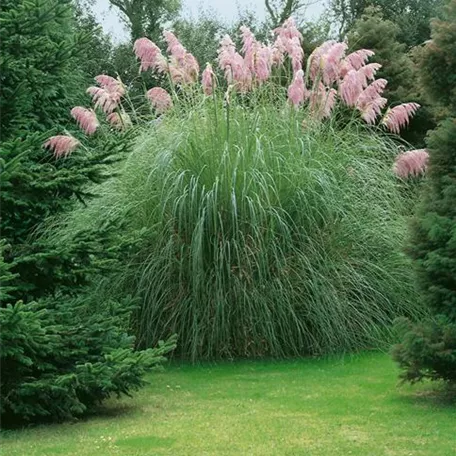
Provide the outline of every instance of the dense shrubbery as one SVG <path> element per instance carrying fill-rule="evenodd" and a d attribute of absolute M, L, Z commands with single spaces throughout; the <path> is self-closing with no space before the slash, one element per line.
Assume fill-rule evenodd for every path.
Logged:
<path fill-rule="evenodd" d="M 126 259 L 104 288 L 116 296 L 131 292 L 141 299 L 141 307 L 135 318 L 139 344 L 149 346 L 175 332 L 180 335 L 179 353 L 192 359 L 240 356 L 282 356 L 353 349 L 378 345 L 387 340 L 388 326 L 397 314 L 413 314 L 416 310 L 408 262 L 400 252 L 404 236 L 403 203 L 397 193 L 390 167 L 393 145 L 377 138 L 355 124 L 342 128 L 332 125 L 308 126 L 303 132 L 301 125 L 304 115 L 266 105 L 252 112 L 241 106 L 230 105 L 230 133 L 227 141 L 227 124 L 222 119 L 215 123 L 210 100 L 187 115 L 164 120 L 159 129 L 145 130 L 140 144 L 129 158 L 120 179 L 104 186 L 104 196 L 84 210 L 76 212 L 67 223 L 73 229 L 87 225 L 95 227 L 108 217 L 122 215 L 127 221 L 125 231 L 140 234 L 139 251 Z"/>
<path fill-rule="evenodd" d="M 374 78 L 381 66 L 367 62 L 373 53 L 365 49 L 346 55 L 347 44 L 329 41 L 316 48 L 304 65 L 302 36 L 291 19 L 276 30 L 272 45 L 260 43 L 247 27 L 241 27 L 242 56 L 228 36 L 223 38 L 218 54 L 219 70 L 214 72 L 209 64 L 203 72 L 202 89 L 195 84 L 201 75 L 198 62 L 170 31 L 164 33 L 169 58 L 149 39 L 137 40 L 134 49 L 143 70 L 139 78 L 122 46 L 112 53 L 128 83 L 102 73 L 88 90 L 95 107 L 88 109 L 84 86 L 87 68 L 108 68 L 104 62 L 87 61 L 87 45 L 111 51 L 110 42 L 83 33 L 96 30 L 93 18 L 75 17 L 71 1 L 35 0 L 2 3 L 2 125 L 2 213 L 1 300 L 2 419 L 6 423 L 75 418 L 113 394 L 126 394 L 142 385 L 144 373 L 164 360 L 163 355 L 175 347 L 175 332 L 180 336 L 179 354 L 192 360 L 223 357 L 302 355 L 379 346 L 390 339 L 390 322 L 399 315 L 415 318 L 420 313 L 407 257 L 402 254 L 406 205 L 391 167 L 398 150 L 394 140 L 382 134 L 384 127 L 397 134 L 419 107 L 415 102 L 399 105 L 382 113 L 388 101 L 382 95 L 388 81 Z M 401 177 L 424 172 L 428 153 L 420 149 L 403 156 L 395 172 Z M 158 29 L 154 11 L 148 9 L 147 23 L 130 20 L 133 37 L 141 30 Z M 454 343 L 451 328 L 422 333 Z M 155 84 L 161 80 L 169 92 L 157 86 L 146 92 L 150 104 L 142 104 L 144 84 Z M 450 123 L 438 146 L 454 144 Z M 194 31 L 182 24 L 190 43 L 195 41 Z M 69 121 L 71 117 L 90 138 L 85 139 Z M 132 324 L 137 340 L 128 335 Z M 16 31 L 26 25 L 25 35 Z"/>
<path fill-rule="evenodd" d="M 38 303 L 18 304 L 1 309 L 0 324 L 2 328 L 0 340 L 1 344 L 0 354 L 2 365 L 1 391 L 2 397 L 0 412 L 4 426 L 10 426 L 18 422 L 70 419 L 81 415 L 112 395 L 128 395 L 144 384 L 143 376 L 147 371 L 163 362 L 165 354 L 174 348 L 174 338 L 156 348 L 143 351 L 132 351 L 134 338 L 127 335 L 123 329 L 132 309 L 132 304 L 127 298 L 120 302 L 104 302 L 104 312 L 98 307 L 94 312 L 94 306 L 84 298 L 72 298 L 61 296 L 56 300 L 43 300 Z"/>
<path fill-rule="evenodd" d="M 456 382 L 456 152 L 456 93 L 454 84 L 456 71 L 456 0 L 450 0 L 444 11 L 443 20 L 435 20 L 432 24 L 432 41 L 427 44 L 422 54 L 421 81 L 440 113 L 448 116 L 429 137 L 428 146 L 430 153 L 429 176 L 422 204 L 414 221 L 409 252 L 414 261 L 417 272 L 417 280 L 421 291 L 422 299 L 435 316 L 435 320 L 429 320 L 417 325 L 402 321 L 398 325 L 403 338 L 403 342 L 394 348 L 394 357 L 404 370 L 402 376 L 405 380 L 416 381 L 423 378 L 442 379 L 452 382 Z"/>
<path fill-rule="evenodd" d="M 88 77 L 79 70 L 80 59 L 87 54 L 87 35 L 76 33 L 71 1 L 33 0 L 29 1 L 6 1 L 1 3 L 1 129 L 1 170 L 2 174 L 0 291 L 2 307 L 0 311 L 1 337 L 1 415 L 3 427 L 24 421 L 57 420 L 78 416 L 112 394 L 127 394 L 141 385 L 144 372 L 162 361 L 162 355 L 174 347 L 173 340 L 156 350 L 134 352 L 132 337 L 128 335 L 128 324 L 131 307 L 126 300 L 103 301 L 95 314 L 93 301 L 87 297 L 85 288 L 99 273 L 111 271 L 123 248 L 128 250 L 130 242 L 112 245 L 112 234 L 119 226 L 119 221 L 111 221 L 96 230 L 82 230 L 69 244 L 51 244 L 38 235 L 45 220 L 69 211 L 77 201 L 84 203 L 94 196 L 96 186 L 110 178 L 116 170 L 114 165 L 125 156 L 132 144 L 133 132 L 106 135 L 107 127 L 85 144 L 84 149 L 58 161 L 43 145 L 44 140 L 59 129 L 69 128 L 70 115 L 69 106 L 86 99 L 83 83 Z"/>
<path fill-rule="evenodd" d="M 214 89 L 218 82 L 209 65 L 203 73 L 203 93 L 195 84 L 198 72 L 195 60 L 172 33 L 164 32 L 171 56 L 167 59 L 154 43 L 142 38 L 134 46 L 144 71 L 152 68 L 163 74 L 169 72 L 171 95 L 157 86 L 146 93 L 160 120 L 143 127 L 136 148 L 129 157 L 118 179 L 103 184 L 102 197 L 65 218 L 62 229 L 50 234 L 51 242 L 70 243 L 82 227 L 95 230 L 112 217 L 126 221 L 119 236 L 135 239 L 137 248 L 118 260 L 120 265 L 101 287 L 101 293 L 116 298 L 130 293 L 141 302 L 133 320 L 140 347 L 148 347 L 176 332 L 179 336 L 179 354 L 192 359 L 243 356 L 284 356 L 355 349 L 382 344 L 389 339 L 390 324 L 396 316 L 418 314 L 407 258 L 400 252 L 404 237 L 404 202 L 397 189 L 391 166 L 398 149 L 395 144 L 375 130 L 359 123 L 358 114 L 368 123 L 374 123 L 388 101 L 380 96 L 387 81 L 373 79 L 379 65 L 365 63 L 372 53 L 364 50 L 345 57 L 345 43 L 325 42 L 309 57 L 307 75 L 302 70 L 303 57 L 299 34 L 292 20 L 275 32 L 279 37 L 271 49 L 256 40 L 248 28 L 242 27 L 244 57 L 237 53 L 229 36 L 223 39 L 218 60 L 230 83 L 225 94 Z M 405 124 L 417 105 L 411 104 L 388 110 L 381 123 L 395 131 Z M 119 83 L 99 76 L 100 89 L 127 97 Z M 286 103 L 286 90 L 274 81 L 293 73 Z M 335 108 L 335 87 L 339 88 L 343 104 Z M 347 108 L 357 108 L 351 119 L 347 121 Z"/>

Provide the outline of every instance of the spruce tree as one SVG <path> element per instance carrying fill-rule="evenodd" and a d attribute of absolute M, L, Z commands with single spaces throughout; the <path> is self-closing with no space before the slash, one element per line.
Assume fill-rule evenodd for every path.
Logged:
<path fill-rule="evenodd" d="M 359 18 L 355 20 L 348 34 L 348 41 L 350 48 L 354 50 L 361 48 L 373 50 L 376 54 L 369 60 L 383 65 L 377 76 L 386 79 L 388 83 L 385 92 L 385 96 L 393 105 L 411 101 L 420 103 L 421 107 L 416 116 L 412 119 L 408 128 L 403 130 L 401 136 L 419 148 L 424 146 L 424 139 L 428 130 L 435 128 L 435 122 L 428 103 L 423 94 L 420 86 L 416 84 L 418 68 L 413 58 L 413 54 L 408 51 L 407 45 L 400 40 L 401 29 L 397 23 L 390 19 L 385 19 L 385 12 L 378 7 L 367 7 Z"/>
<path fill-rule="evenodd" d="M 456 0 L 450 0 L 445 7 L 442 19 L 432 21 L 432 39 L 422 52 L 421 81 L 428 95 L 441 115 L 446 117 L 428 137 L 428 146 L 430 157 L 428 183 L 421 206 L 412 227 L 412 242 L 408 250 L 416 265 L 418 284 L 421 289 L 423 301 L 434 317 L 417 325 L 407 321 L 398 322 L 398 326 L 402 334 L 402 342 L 394 347 L 393 356 L 403 369 L 402 377 L 406 380 L 415 381 L 425 378 L 443 379 L 449 382 L 456 382 L 456 90 L 455 86 L 456 64 Z"/>
<path fill-rule="evenodd" d="M 85 231 L 72 241 L 57 246 L 40 234 L 46 226 L 51 229 L 49 218 L 58 217 L 95 195 L 97 186 L 115 173 L 115 165 L 129 150 L 135 131 L 109 135 L 97 134 L 89 141 L 79 133 L 70 116 L 71 106 L 90 102 L 84 93 L 88 76 L 80 72 L 80 59 L 89 54 L 87 36 L 76 32 L 72 0 L 5 0 L 0 3 L 1 129 L 0 161 L 2 188 L 1 196 L 0 285 L 0 359 L 1 363 L 0 398 L 0 416 L 5 427 L 24 422 L 67 419 L 79 416 L 113 394 L 128 394 L 142 385 L 144 373 L 164 360 L 163 355 L 174 347 L 174 338 L 157 348 L 140 352 L 134 350 L 134 339 L 126 331 L 134 302 L 127 297 L 119 302 L 93 297 L 89 285 L 102 273 L 108 273 L 115 267 L 119 249 L 130 247 L 127 240 L 119 245 L 112 245 L 112 232 L 121 230 L 121 220 Z M 84 145 L 68 157 L 57 159 L 42 145 L 47 138 L 70 128 Z"/>
<path fill-rule="evenodd" d="M 83 269 L 87 267 L 94 249 L 92 238 L 81 239 L 79 245 L 68 246 L 65 252 L 56 250 L 36 239 L 36 234 L 45 219 L 68 211 L 76 201 L 83 201 L 93 196 L 93 185 L 105 181 L 112 173 L 112 165 L 124 155 L 130 145 L 128 140 L 96 138 L 86 145 L 85 150 L 73 154 L 65 160 L 58 160 L 42 145 L 47 138 L 68 128 L 78 135 L 78 130 L 70 116 L 71 106 L 90 102 L 84 92 L 88 77 L 80 69 L 80 59 L 88 53 L 89 40 L 87 34 L 76 32 L 72 0 L 7 0 L 0 3 L 1 24 L 0 33 L 1 93 L 0 97 L 1 123 L 0 165 L 2 169 L 1 218 L 1 236 L 10 247 L 5 253 L 5 261 L 12 264 L 12 271 L 15 276 L 14 300 L 30 301 L 52 292 L 62 283 L 71 286 L 84 282 L 86 277 Z"/>

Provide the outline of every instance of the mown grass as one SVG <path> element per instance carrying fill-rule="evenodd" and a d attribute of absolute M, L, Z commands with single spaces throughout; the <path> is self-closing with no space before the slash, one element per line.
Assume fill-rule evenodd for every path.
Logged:
<path fill-rule="evenodd" d="M 274 362 L 243 362 L 196 366 L 185 365 L 168 367 L 165 372 L 151 375 L 151 384 L 131 400 L 112 400 L 102 411 L 101 415 L 72 424 L 45 426 L 2 433 L 1 449 L 4 456 L 41 455 L 91 456 L 116 455 L 252 455 L 359 456 L 450 456 L 456 454 L 456 403 L 445 402 L 435 385 L 397 386 L 397 370 L 387 354 L 365 353 L 351 357 Z"/>

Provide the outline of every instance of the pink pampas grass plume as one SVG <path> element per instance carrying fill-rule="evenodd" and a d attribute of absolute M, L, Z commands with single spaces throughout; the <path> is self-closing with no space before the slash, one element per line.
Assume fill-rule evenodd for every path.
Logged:
<path fill-rule="evenodd" d="M 199 71 L 199 65 L 195 57 L 185 49 L 178 39 L 172 32 L 165 30 L 163 33 L 164 38 L 168 45 L 167 49 L 171 56 L 169 67 L 170 75 L 174 83 L 179 84 L 194 83 L 198 79 Z"/>
<path fill-rule="evenodd" d="M 314 50 L 309 57 L 308 61 L 309 67 L 310 77 L 312 81 L 315 81 L 318 76 L 321 75 L 323 67 L 323 57 L 326 53 L 333 45 L 337 43 L 335 40 L 330 40 L 325 42 Z"/>
<path fill-rule="evenodd" d="M 377 118 L 381 113 L 382 109 L 386 106 L 387 99 L 380 96 L 388 83 L 385 79 L 379 79 L 374 81 L 363 90 L 356 102 L 356 108 L 360 111 L 362 119 L 369 124 L 374 124 Z"/>
<path fill-rule="evenodd" d="M 245 26 L 241 26 L 240 28 L 243 44 L 242 50 L 241 50 L 244 54 L 244 61 L 247 68 L 252 72 L 254 72 L 255 62 L 255 55 L 257 50 L 258 44 L 253 34 L 249 28 Z"/>
<path fill-rule="evenodd" d="M 308 96 L 308 92 L 305 86 L 304 79 L 304 73 L 302 69 L 297 71 L 292 83 L 288 89 L 288 98 L 291 103 L 297 108 L 301 105 Z"/>
<path fill-rule="evenodd" d="M 171 32 L 167 30 L 163 31 L 163 36 L 168 45 L 167 50 L 170 54 L 178 60 L 182 62 L 186 54 L 186 50 L 175 35 Z"/>
<path fill-rule="evenodd" d="M 393 170 L 396 175 L 401 178 L 407 178 L 411 176 L 417 176 L 425 173 L 427 167 L 429 156 L 429 152 L 425 149 L 419 149 L 415 150 L 411 150 L 398 155 L 393 166 Z"/>
<path fill-rule="evenodd" d="M 272 57 L 273 65 L 278 66 L 282 65 L 283 64 L 286 50 L 284 43 L 281 37 L 279 36 L 278 36 L 273 44 L 272 49 Z"/>
<path fill-rule="evenodd" d="M 91 109 L 87 109 L 83 107 L 78 106 L 71 109 L 71 115 L 76 121 L 79 126 L 87 135 L 91 135 L 95 133 L 95 132 L 99 126 L 99 122 L 94 111 Z"/>
<path fill-rule="evenodd" d="M 96 82 L 100 85 L 100 87 L 106 90 L 111 93 L 118 93 L 122 97 L 125 93 L 125 88 L 123 84 L 120 80 L 107 75 L 102 74 L 95 77 Z"/>
<path fill-rule="evenodd" d="M 301 45 L 302 39 L 302 35 L 297 28 L 293 18 L 290 18 L 283 22 L 283 25 L 273 30 L 274 33 L 277 37 L 273 47 L 274 64 L 278 65 L 284 62 L 283 60 L 285 52 L 288 54 L 292 62 L 292 68 L 295 75 L 302 67 L 302 63 L 304 56 L 304 52 Z"/>
<path fill-rule="evenodd" d="M 135 41 L 133 49 L 136 56 L 141 62 L 140 71 L 145 71 L 150 68 L 154 68 L 157 62 L 158 57 L 161 56 L 161 52 L 157 45 L 147 38 L 143 37 Z"/>
<path fill-rule="evenodd" d="M 415 103 L 405 103 L 390 109 L 389 108 L 382 120 L 382 124 L 384 124 L 390 131 L 394 133 L 399 134 L 401 129 L 408 124 L 412 116 L 413 116 L 420 106 L 419 104 Z"/>
<path fill-rule="evenodd" d="M 172 107 L 172 101 L 171 97 L 165 89 L 159 87 L 155 87 L 147 91 L 147 97 L 158 114 L 162 114 Z"/>
<path fill-rule="evenodd" d="M 358 110 L 359 110 L 364 121 L 369 124 L 375 124 L 377 117 L 381 114 L 381 110 L 386 106 L 387 99 L 379 96 L 373 99 L 368 102 L 364 103 L 362 106 L 358 106 Z"/>
<path fill-rule="evenodd" d="M 258 81 L 265 81 L 270 77 L 273 60 L 273 50 L 268 46 L 262 45 L 257 51 L 255 65 L 255 75 Z"/>
<path fill-rule="evenodd" d="M 365 65 L 369 58 L 375 54 L 373 51 L 365 49 L 361 49 L 350 54 L 345 57 L 341 63 L 341 67 L 342 77 L 350 70 L 358 70 Z"/>
<path fill-rule="evenodd" d="M 107 114 L 109 114 L 116 109 L 120 101 L 121 97 L 120 92 L 111 92 L 106 89 L 99 87 L 95 87 L 93 86 L 88 88 L 86 92 L 91 95 L 92 99 L 95 104 L 95 108 L 99 108 Z"/>
<path fill-rule="evenodd" d="M 335 89 L 326 87 L 320 81 L 318 88 L 314 88 L 310 93 L 309 102 L 309 109 L 312 116 L 319 120 L 330 117 L 332 109 L 334 108 L 336 100 L 337 92 Z"/>
<path fill-rule="evenodd" d="M 106 117 L 106 120 L 110 123 L 113 128 L 120 130 L 124 130 L 131 126 L 132 124 L 130 116 L 126 113 L 124 112 L 120 113 L 116 112 L 113 112 Z"/>
<path fill-rule="evenodd" d="M 190 53 L 186 53 L 184 57 L 184 62 L 183 66 L 185 71 L 186 78 L 186 82 L 196 82 L 198 78 L 199 72 L 199 65 L 195 57 Z"/>
<path fill-rule="evenodd" d="M 228 34 L 220 41 L 220 47 L 218 51 L 218 60 L 220 69 L 224 71 L 226 80 L 229 84 L 234 83 L 236 88 L 242 92 L 246 92 L 251 88 L 252 82 L 252 74 L 248 67 L 246 66 L 244 58 L 236 51 L 235 46 Z"/>
<path fill-rule="evenodd" d="M 286 43 L 286 50 L 290 58 L 292 63 L 292 67 L 294 74 L 302 68 L 302 63 L 304 56 L 304 52 L 301 45 L 300 40 L 296 37 L 294 37 Z"/>
<path fill-rule="evenodd" d="M 212 95 L 213 91 L 215 87 L 215 75 L 213 71 L 212 67 L 210 63 L 207 63 L 205 70 L 203 71 L 202 78 L 202 85 L 204 93 L 208 96 Z"/>
<path fill-rule="evenodd" d="M 346 43 L 334 43 L 334 44 L 327 49 L 327 50 L 321 57 L 322 78 L 324 83 L 329 86 L 331 85 L 340 78 L 341 61 L 345 54 L 345 52 L 348 46 Z"/>
<path fill-rule="evenodd" d="M 361 74 L 367 79 L 365 80 L 374 80 L 377 72 L 377 71 L 383 66 L 377 63 L 370 63 L 360 68 L 358 71 Z"/>
<path fill-rule="evenodd" d="M 220 69 L 224 71 L 228 83 L 230 83 L 232 79 L 232 68 L 235 57 L 236 51 L 235 44 L 231 39 L 229 35 L 225 35 L 220 42 L 220 46 L 218 50 L 218 61 Z"/>
<path fill-rule="evenodd" d="M 120 102 L 121 99 L 125 93 L 125 87 L 120 79 L 116 79 L 107 75 L 102 74 L 95 77 L 96 82 L 101 86 L 99 87 L 92 86 L 88 88 L 86 92 L 90 94 L 95 105 L 95 108 L 100 108 L 107 114 L 109 114 L 115 110 Z"/>
<path fill-rule="evenodd" d="M 44 148 L 51 150 L 56 158 L 59 158 L 63 156 L 67 156 L 71 154 L 80 144 L 78 140 L 72 136 L 68 135 L 57 135 L 49 138 L 43 145 Z"/>
<path fill-rule="evenodd" d="M 341 98 L 346 105 L 351 107 L 355 106 L 359 96 L 360 96 L 364 89 L 363 84 L 363 79 L 356 70 L 350 70 L 339 84 L 339 91 Z"/>
<path fill-rule="evenodd" d="M 384 79 L 380 78 L 380 79 L 374 81 L 369 85 L 365 88 L 358 98 L 356 103 L 357 107 L 362 108 L 366 105 L 373 100 L 378 98 L 383 92 L 388 82 Z"/>
<path fill-rule="evenodd" d="M 297 37 L 300 42 L 302 41 L 302 35 L 297 28 L 294 18 L 290 17 L 290 18 L 286 19 L 282 25 L 273 30 L 273 33 L 279 36 L 285 40 L 290 40 Z"/>

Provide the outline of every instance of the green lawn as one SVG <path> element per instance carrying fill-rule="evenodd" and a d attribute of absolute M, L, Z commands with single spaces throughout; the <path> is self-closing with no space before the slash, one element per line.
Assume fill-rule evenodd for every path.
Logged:
<path fill-rule="evenodd" d="M 387 354 L 369 353 L 357 356 L 333 359 L 278 362 L 247 362 L 227 363 L 211 366 L 172 366 L 150 377 L 151 383 L 131 400 L 110 401 L 102 415 L 72 424 L 42 426 L 20 431 L 10 431 L 2 433 L 1 456 L 64 455 L 90 456 L 107 455 L 224 455 L 387 456 L 456 456 L 456 405 L 445 404 L 429 384 L 412 387 L 398 385 L 396 368 Z"/>

